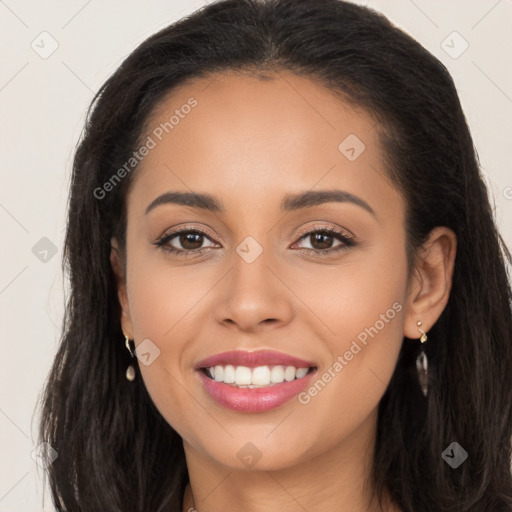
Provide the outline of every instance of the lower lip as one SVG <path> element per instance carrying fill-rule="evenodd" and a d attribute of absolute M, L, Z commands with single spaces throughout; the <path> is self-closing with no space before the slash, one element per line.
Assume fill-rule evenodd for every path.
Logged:
<path fill-rule="evenodd" d="M 282 405 L 300 393 L 309 383 L 316 370 L 312 371 L 302 378 L 266 387 L 249 389 L 250 388 L 240 388 L 213 380 L 208 377 L 200 370 L 197 371 L 207 393 L 219 404 L 229 409 L 240 412 L 249 413 L 265 412 L 276 408 Z"/>

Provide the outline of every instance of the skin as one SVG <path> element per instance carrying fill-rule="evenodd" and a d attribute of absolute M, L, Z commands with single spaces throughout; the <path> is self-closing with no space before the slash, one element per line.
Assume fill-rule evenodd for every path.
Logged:
<path fill-rule="evenodd" d="M 111 262 L 117 274 L 123 331 L 138 345 L 148 337 L 161 352 L 151 365 L 138 364 L 145 384 L 162 417 L 182 436 L 191 483 L 186 489 L 183 512 L 194 506 L 197 511 L 303 511 L 338 510 L 341 502 L 347 511 L 400 510 L 387 499 L 382 508 L 366 504 L 370 490 L 364 483 L 372 462 L 378 404 L 391 378 L 404 337 L 419 339 L 418 320 L 427 334 L 446 306 L 450 291 L 456 247 L 455 233 L 444 227 L 435 228 L 418 256 L 414 272 L 408 280 L 405 246 L 405 201 L 386 175 L 375 121 L 362 110 L 354 110 L 317 82 L 281 70 L 268 81 L 229 72 L 191 81 L 174 90 L 158 107 L 147 124 L 147 135 L 193 95 L 199 105 L 151 150 L 138 167 L 128 197 L 126 260 L 113 239 Z M 212 354 L 232 350 L 272 349 L 315 362 L 321 376 L 366 328 L 373 325 L 396 302 L 403 307 L 325 387 L 305 406 L 295 399 L 270 412 L 250 414 L 231 411 L 215 403 L 204 390 L 193 366 Z M 285 194 L 332 188 L 342 189 L 368 202 L 376 216 L 356 204 L 332 202 L 283 214 L 279 204 Z M 177 204 L 163 204 L 144 214 L 149 204 L 161 194 L 171 191 L 208 193 L 218 198 L 226 211 L 214 213 Z M 202 255 L 177 256 L 153 245 L 161 235 L 178 226 L 204 230 L 207 236 L 185 247 L 178 236 L 167 244 L 179 248 L 211 247 Z M 329 254 L 306 254 L 305 248 L 334 248 L 343 243 L 334 235 L 322 244 L 304 233 L 331 227 L 353 237 L 357 245 Z M 248 235 L 254 238 L 264 251 L 249 265 L 235 250 Z M 365 150 L 352 162 L 337 147 L 351 133 L 365 143 Z M 255 465 L 248 469 L 236 454 L 250 441 L 262 456 Z"/>

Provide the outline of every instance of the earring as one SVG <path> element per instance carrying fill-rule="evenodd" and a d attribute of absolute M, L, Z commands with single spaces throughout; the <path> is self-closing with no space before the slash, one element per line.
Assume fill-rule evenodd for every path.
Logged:
<path fill-rule="evenodd" d="M 131 382 L 135 379 L 136 374 L 135 369 L 133 364 L 130 364 L 127 369 L 125 375 L 127 380 Z M 128 350 L 129 351 L 132 358 L 134 358 L 136 354 L 132 351 L 129 338 L 125 335 L 125 345 Z"/>
<path fill-rule="evenodd" d="M 420 352 L 417 357 L 416 361 L 416 365 L 420 387 L 425 397 L 427 396 L 428 390 L 428 361 L 426 353 L 422 345 L 427 341 L 427 336 L 425 332 L 421 329 L 422 322 L 418 320 L 417 325 L 419 330 L 421 334 L 420 340 L 422 347 Z"/>

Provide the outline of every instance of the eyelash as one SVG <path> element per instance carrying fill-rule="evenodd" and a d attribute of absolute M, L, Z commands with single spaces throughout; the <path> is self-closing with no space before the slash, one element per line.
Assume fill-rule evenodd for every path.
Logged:
<path fill-rule="evenodd" d="M 323 227 L 312 230 L 302 234 L 296 242 L 300 241 L 312 235 L 320 233 L 325 234 L 325 233 L 334 235 L 343 243 L 336 247 L 327 249 L 317 249 L 301 248 L 308 254 L 321 255 L 335 253 L 339 251 L 345 250 L 357 244 L 351 237 L 347 236 L 342 232 L 334 228 L 328 227 Z M 212 241 L 208 235 L 203 231 L 198 229 L 184 228 L 179 230 L 164 234 L 153 244 L 164 251 L 179 256 L 186 256 L 190 254 L 203 254 L 213 247 L 207 247 L 199 249 L 189 250 L 177 249 L 167 245 L 171 240 L 184 233 L 191 233 L 201 235 Z"/>

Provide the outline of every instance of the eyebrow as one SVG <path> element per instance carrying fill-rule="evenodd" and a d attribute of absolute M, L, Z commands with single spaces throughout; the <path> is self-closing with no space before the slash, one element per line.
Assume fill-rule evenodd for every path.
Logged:
<path fill-rule="evenodd" d="M 295 194 L 287 194 L 281 202 L 281 211 L 290 211 L 317 206 L 328 202 L 351 203 L 361 207 L 376 217 L 375 213 L 371 206 L 365 201 L 359 197 L 345 191 L 337 189 L 330 189 L 326 190 L 312 190 Z M 188 192 L 168 192 L 159 196 L 148 205 L 145 212 L 146 214 L 157 207 L 164 204 L 177 204 L 205 210 L 212 212 L 224 212 L 225 210 L 221 202 L 217 200 L 214 196 L 207 194 Z"/>

